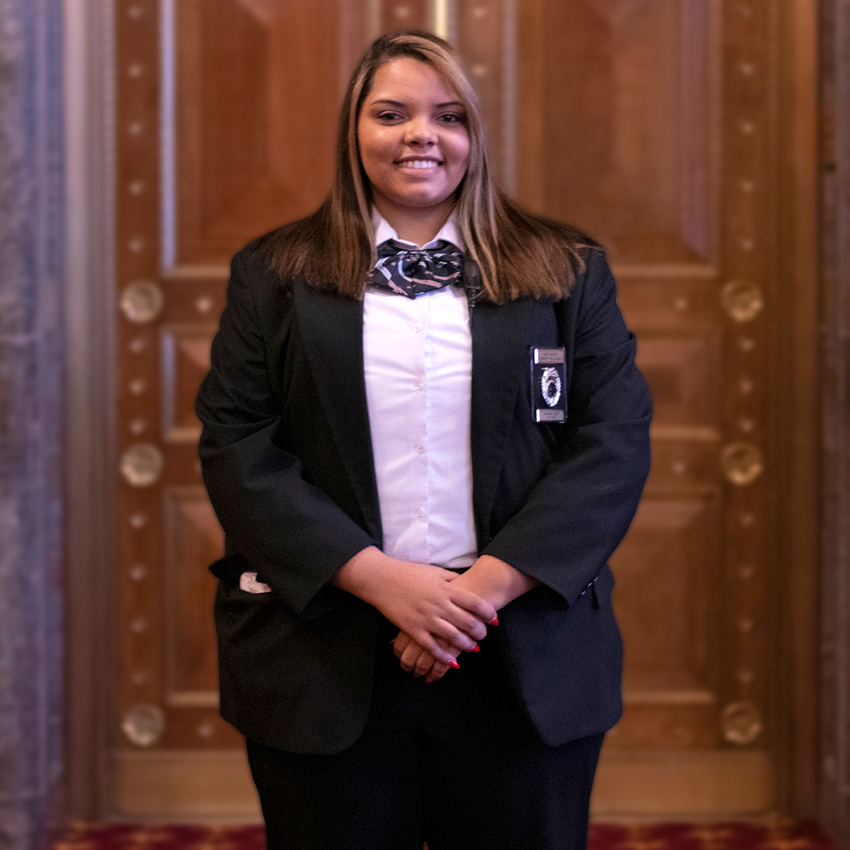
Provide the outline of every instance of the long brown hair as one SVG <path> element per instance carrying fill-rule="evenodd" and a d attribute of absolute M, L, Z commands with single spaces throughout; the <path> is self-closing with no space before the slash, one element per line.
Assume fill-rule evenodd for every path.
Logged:
<path fill-rule="evenodd" d="M 338 132 L 335 185 L 317 212 L 260 238 L 259 247 L 266 252 L 272 267 L 285 280 L 299 275 L 315 286 L 327 287 L 356 298 L 362 298 L 367 275 L 377 260 L 371 216 L 371 188 L 361 164 L 357 136 L 358 118 L 379 67 L 395 59 L 409 57 L 428 64 L 455 89 L 465 108 L 470 141 L 469 164 L 454 208 L 467 255 L 479 265 L 481 281 L 481 296 L 500 304 L 523 295 L 565 297 L 583 261 L 580 250 L 588 244 L 575 229 L 524 211 L 494 184 L 489 168 L 482 121 L 477 98 L 456 53 L 444 40 L 425 32 L 412 30 L 379 37 L 369 48 L 354 71 L 343 101 Z"/>

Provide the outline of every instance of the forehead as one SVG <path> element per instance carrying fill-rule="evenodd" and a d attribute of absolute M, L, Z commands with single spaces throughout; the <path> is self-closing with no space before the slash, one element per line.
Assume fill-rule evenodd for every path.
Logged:
<path fill-rule="evenodd" d="M 376 71 L 367 100 L 369 102 L 385 99 L 403 102 L 411 102 L 424 100 L 439 103 L 463 100 L 452 83 L 429 64 L 411 57 L 402 57 L 388 61 L 380 66 Z"/>

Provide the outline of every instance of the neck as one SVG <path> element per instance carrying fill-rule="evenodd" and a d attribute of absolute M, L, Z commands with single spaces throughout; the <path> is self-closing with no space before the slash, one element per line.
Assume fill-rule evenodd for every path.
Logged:
<path fill-rule="evenodd" d="M 448 219 L 454 206 L 454 201 L 450 199 L 445 203 L 433 209 L 409 209 L 394 207 L 388 207 L 380 198 L 375 198 L 373 202 L 376 209 L 394 229 L 400 239 L 412 242 L 420 246 L 425 245 L 433 239 Z"/>

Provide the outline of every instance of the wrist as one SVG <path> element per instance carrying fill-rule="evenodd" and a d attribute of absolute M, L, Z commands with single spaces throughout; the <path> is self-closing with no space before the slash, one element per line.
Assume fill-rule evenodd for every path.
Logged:
<path fill-rule="evenodd" d="M 511 601 L 539 584 L 538 580 L 523 573 L 500 559 L 487 555 L 481 555 L 471 567 L 456 580 L 466 589 L 478 595 L 499 610 Z"/>
<path fill-rule="evenodd" d="M 386 562 L 390 560 L 381 550 L 374 546 L 369 546 L 356 554 L 343 565 L 331 579 L 331 583 L 367 602 L 371 602 L 372 590 L 380 580 L 380 576 Z"/>

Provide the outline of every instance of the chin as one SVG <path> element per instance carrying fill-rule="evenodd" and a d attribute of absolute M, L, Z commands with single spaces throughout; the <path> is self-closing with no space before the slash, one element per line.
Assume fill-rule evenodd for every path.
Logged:
<path fill-rule="evenodd" d="M 451 195 L 439 194 L 438 195 L 409 193 L 403 196 L 398 196 L 398 203 L 403 205 L 412 207 L 431 208 L 447 202 L 451 197 Z"/>

